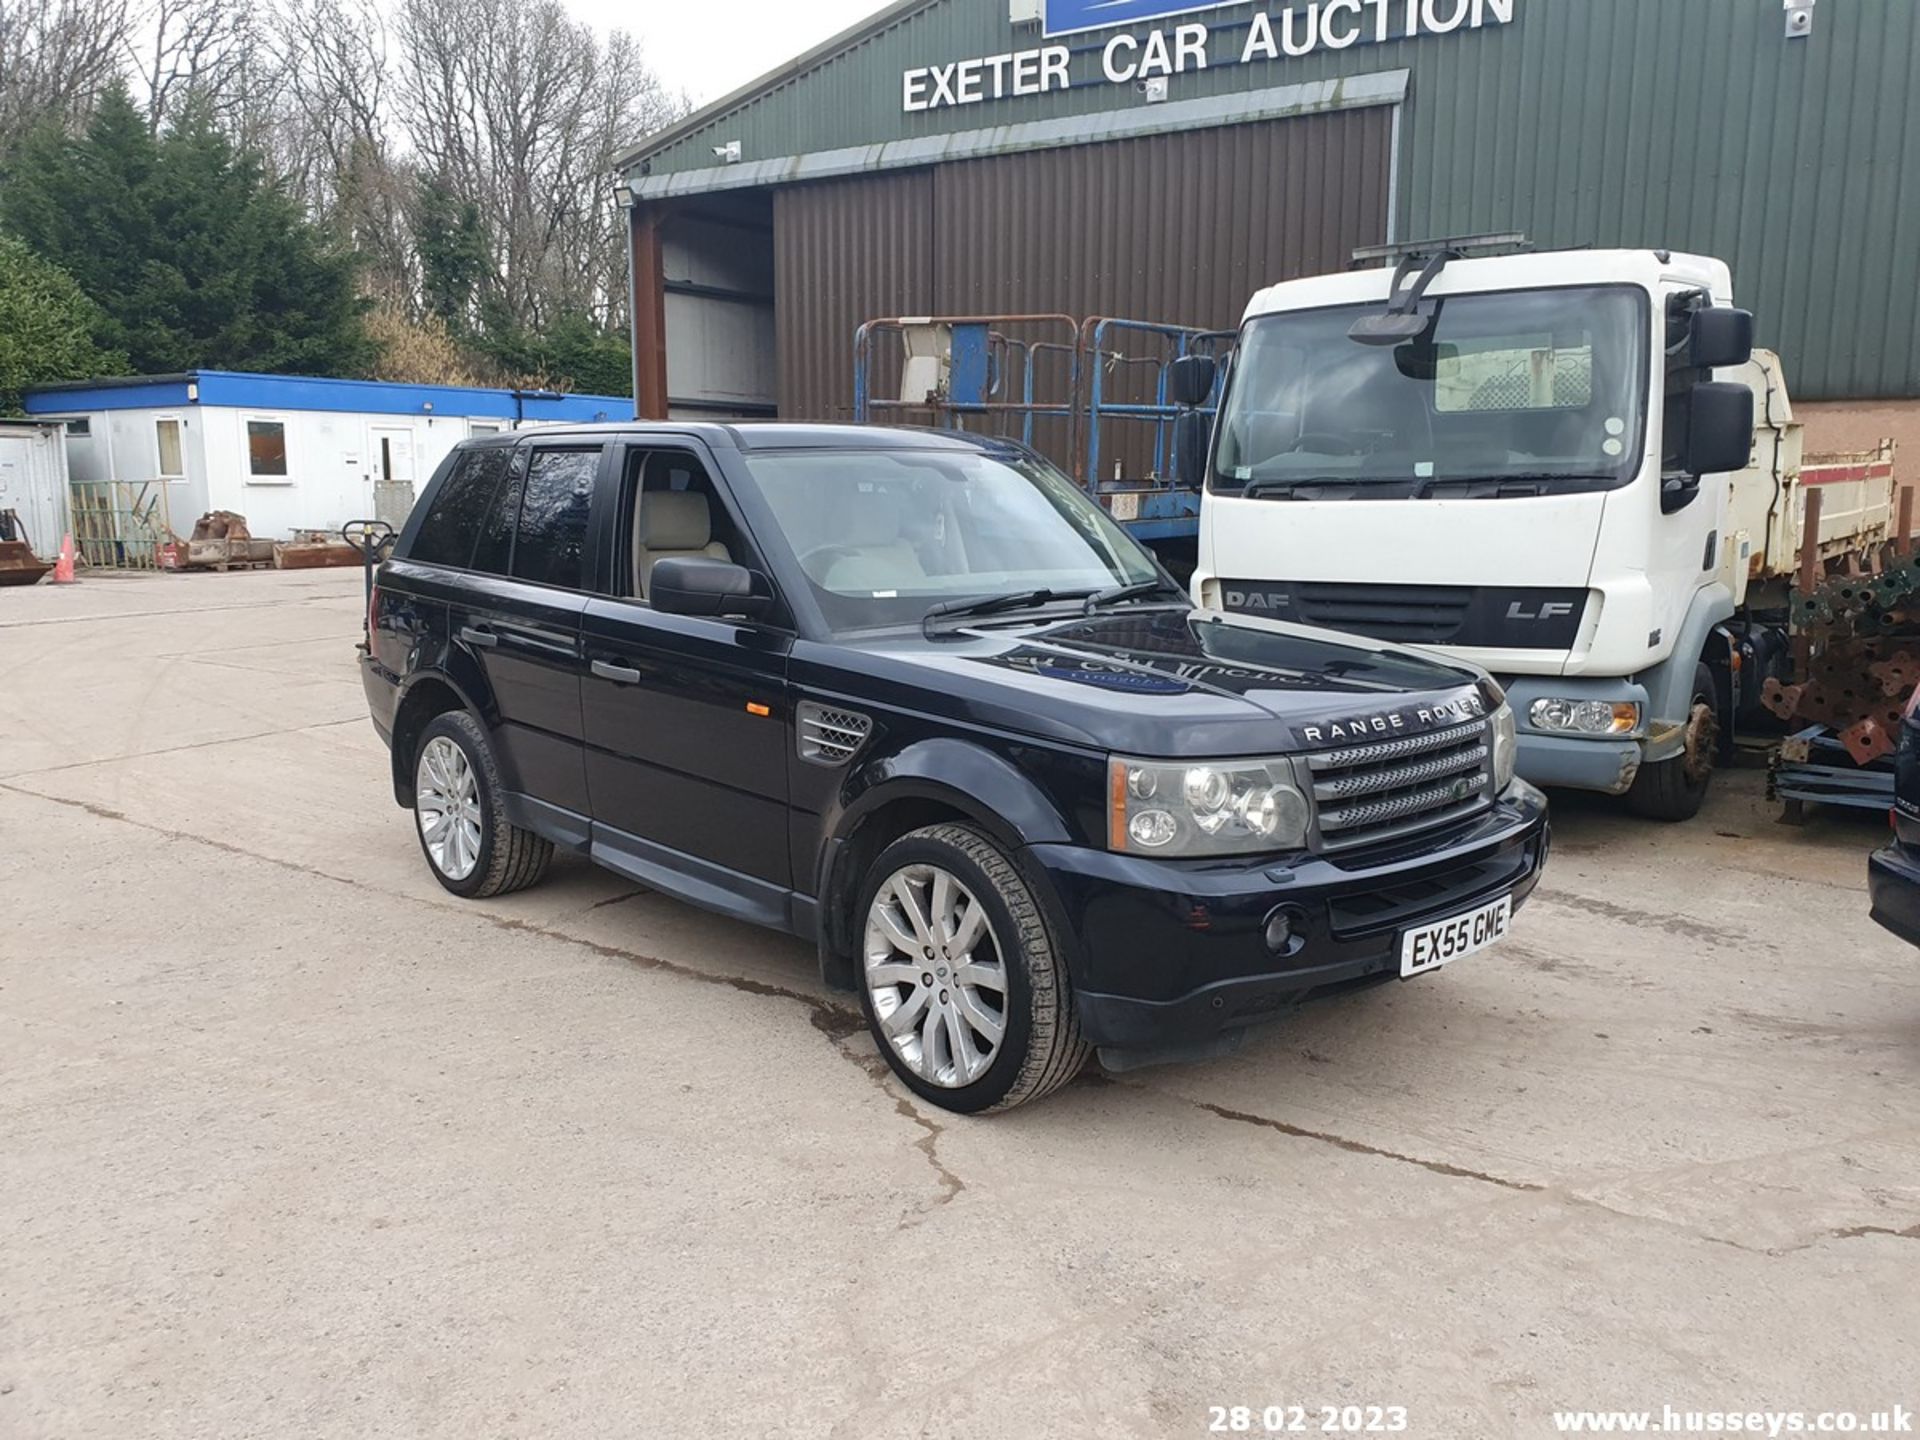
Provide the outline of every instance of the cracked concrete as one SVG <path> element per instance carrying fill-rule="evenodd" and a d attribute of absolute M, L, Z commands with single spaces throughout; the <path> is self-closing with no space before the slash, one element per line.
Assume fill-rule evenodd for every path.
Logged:
<path fill-rule="evenodd" d="M 1217 1064 L 1084 1080 L 1032 1110 L 968 1121 L 924 1107 L 894 1082 L 849 997 L 819 990 L 811 947 L 707 916 L 573 862 L 532 892 L 486 906 L 457 903 L 428 880 L 365 715 L 351 659 L 361 582 L 353 573 L 101 580 L 0 598 L 0 874 L 0 1435 L 13 1436 L 397 1435 L 1203 1436 L 1210 1404 L 1406 1404 L 1414 1437 L 1548 1434 L 1555 1407 L 1879 1408 L 1916 1399 L 1920 1297 L 1920 962 L 1865 920 L 1863 856 L 1881 828 L 1821 816 L 1799 833 L 1775 827 L 1756 773 L 1736 773 L 1699 826 L 1642 827 L 1603 801 L 1560 800 L 1556 866 L 1510 946 L 1427 981 L 1304 1011 Z"/>

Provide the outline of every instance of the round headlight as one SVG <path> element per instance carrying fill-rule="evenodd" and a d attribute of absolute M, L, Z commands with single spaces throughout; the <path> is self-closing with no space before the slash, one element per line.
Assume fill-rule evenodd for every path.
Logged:
<path fill-rule="evenodd" d="M 1188 803 L 1196 812 L 1209 813 L 1224 810 L 1232 798 L 1232 787 L 1228 776 L 1222 771 L 1205 766 L 1187 770 L 1185 778 L 1185 796 Z"/>
<path fill-rule="evenodd" d="M 1150 801 L 1159 791 L 1159 777 L 1156 771 L 1143 768 L 1135 768 L 1130 771 L 1128 778 L 1128 789 L 1133 798 Z"/>
<path fill-rule="evenodd" d="M 1163 810 L 1148 810 L 1134 815 L 1129 824 L 1129 833 L 1133 841 L 1143 848 L 1152 849 L 1162 848 L 1172 843 L 1178 836 L 1178 823 L 1171 814 Z"/>
<path fill-rule="evenodd" d="M 1548 730 L 1564 730 L 1570 728 L 1573 707 L 1566 701 L 1555 699 L 1542 699 L 1534 703 L 1530 710 L 1530 721 L 1534 728 Z"/>
<path fill-rule="evenodd" d="M 1305 802 L 1297 791 L 1281 786 L 1253 789 L 1241 798 L 1238 808 L 1240 822 L 1254 835 L 1271 838 L 1284 832 L 1295 834 L 1305 830 Z"/>
<path fill-rule="evenodd" d="M 1612 729 L 1614 722 L 1614 707 L 1610 704 L 1597 701 L 1586 701 L 1574 706 L 1571 718 L 1571 728 L 1585 732 L 1603 733 Z"/>

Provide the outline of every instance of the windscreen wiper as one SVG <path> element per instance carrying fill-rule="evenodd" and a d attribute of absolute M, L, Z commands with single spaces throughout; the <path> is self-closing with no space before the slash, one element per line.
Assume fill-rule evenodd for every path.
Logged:
<path fill-rule="evenodd" d="M 1103 609 L 1163 593 L 1178 597 L 1183 607 L 1186 603 L 1185 594 L 1165 579 L 1158 576 L 1151 580 L 1115 587 L 1087 596 L 1082 613 L 1090 616 Z"/>
<path fill-rule="evenodd" d="M 1269 496 L 1295 498 L 1304 490 L 1310 500 L 1325 499 L 1328 491 L 1347 491 L 1379 499 L 1413 498 L 1415 481 L 1407 480 L 1349 477 L 1303 477 L 1299 478 L 1258 480 L 1250 482 L 1241 493 L 1243 498 L 1256 499 Z"/>
<path fill-rule="evenodd" d="M 1049 588 L 1032 591 L 942 602 L 930 608 L 923 619 L 923 631 L 930 633 L 935 621 L 945 618 L 978 617 L 1038 607 L 1058 602 L 1085 600 L 1097 592 L 1085 591 L 1056 592 Z"/>

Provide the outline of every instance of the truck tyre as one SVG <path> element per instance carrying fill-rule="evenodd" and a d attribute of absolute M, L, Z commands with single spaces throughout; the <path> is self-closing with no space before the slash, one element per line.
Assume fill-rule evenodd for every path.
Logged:
<path fill-rule="evenodd" d="M 1698 814 L 1711 784 L 1719 750 L 1718 688 L 1712 670 L 1702 663 L 1697 666 L 1686 725 L 1685 747 L 1679 756 L 1641 768 L 1627 797 L 1631 811 L 1645 818 L 1674 822 L 1689 820 Z"/>
<path fill-rule="evenodd" d="M 941 824 L 916 831 L 891 844 L 872 864 L 862 887 L 854 932 L 861 938 L 859 990 L 874 1041 L 892 1069 L 917 1096 L 944 1109 L 968 1114 L 1005 1110 L 1042 1097 L 1078 1075 L 1092 1052 L 1082 1035 L 1063 959 L 1028 882 L 1007 855 L 985 836 L 961 824 Z"/>
<path fill-rule="evenodd" d="M 504 812 L 504 790 L 497 763 L 482 725 L 465 711 L 450 711 L 437 717 L 424 728 L 416 757 L 413 807 L 421 846 L 433 874 L 445 889 L 463 898 L 491 898 L 527 888 L 545 876 L 554 850 L 550 841 L 507 822 Z"/>

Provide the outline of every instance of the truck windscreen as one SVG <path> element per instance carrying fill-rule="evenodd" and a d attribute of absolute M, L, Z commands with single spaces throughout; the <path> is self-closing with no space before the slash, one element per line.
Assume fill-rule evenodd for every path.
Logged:
<path fill-rule="evenodd" d="M 1279 495 L 1312 485 L 1329 495 L 1426 494 L 1452 483 L 1532 482 L 1543 489 L 1608 487 L 1628 483 L 1644 457 L 1649 302 L 1634 288 L 1611 286 L 1456 295 L 1431 300 L 1431 324 L 1420 338 L 1388 346 L 1362 344 L 1348 335 L 1355 321 L 1380 309 L 1378 304 L 1272 314 L 1252 319 L 1243 333 L 1220 426 L 1211 485 L 1216 492 Z"/>

